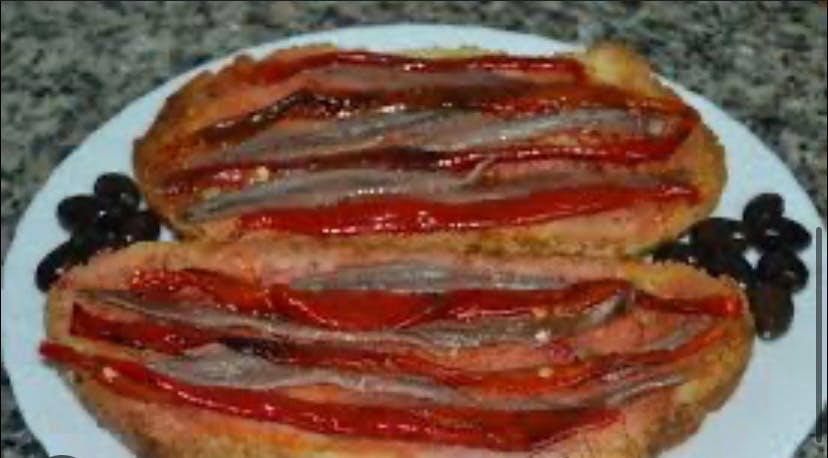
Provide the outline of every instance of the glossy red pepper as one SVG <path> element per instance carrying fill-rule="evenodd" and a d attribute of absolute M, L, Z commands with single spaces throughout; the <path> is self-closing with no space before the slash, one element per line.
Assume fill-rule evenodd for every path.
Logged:
<path fill-rule="evenodd" d="M 490 317 L 509 317 L 527 315 L 539 308 L 551 316 L 563 313 L 578 313 L 628 290 L 627 282 L 612 280 L 584 282 L 559 289 L 539 290 L 453 290 L 442 293 L 420 294 L 373 290 L 336 290 L 314 291 L 292 289 L 288 285 L 276 284 L 263 287 L 227 276 L 207 271 L 190 269 L 181 271 L 139 271 L 131 279 L 131 290 L 162 299 L 185 288 L 194 288 L 208 295 L 216 306 L 227 310 L 261 316 L 276 315 L 303 324 L 345 331 L 362 331 L 403 328 L 441 320 L 468 321 Z"/>
<path fill-rule="evenodd" d="M 141 293 L 152 299 L 165 299 L 176 293 L 188 288 L 194 289 L 205 294 L 215 302 L 217 306 L 233 312 L 266 313 L 267 309 L 268 293 L 267 289 L 228 275 L 207 270 L 190 268 L 179 270 L 141 270 L 135 271 L 130 280 L 130 291 Z"/>
<path fill-rule="evenodd" d="M 743 301 L 737 297 L 725 295 L 715 295 L 707 297 L 690 299 L 674 298 L 663 298 L 642 292 L 638 292 L 636 296 L 636 303 L 640 306 L 658 311 L 674 313 L 709 315 L 727 318 L 733 318 L 738 317 L 744 313 Z"/>
<path fill-rule="evenodd" d="M 699 197 L 694 187 L 674 184 L 645 188 L 634 188 L 612 185 L 592 185 L 543 191 L 515 197 L 459 203 L 445 203 L 406 196 L 370 197 L 346 201 L 324 208 L 290 208 L 255 212 L 242 215 L 237 222 L 242 231 L 269 230 L 317 236 L 342 236 L 378 233 L 425 233 L 439 231 L 461 231 L 536 224 L 577 216 L 588 215 L 624 208 L 634 203 L 645 202 L 661 203 L 670 202 L 695 203 Z"/>
<path fill-rule="evenodd" d="M 188 326 L 164 324 L 148 321 L 134 321 L 128 322 L 108 318 L 91 313 L 81 306 L 75 304 L 73 308 L 70 329 L 72 335 L 90 339 L 100 340 L 137 349 L 145 349 L 173 355 L 217 341 L 220 337 L 219 333 Z"/>
<path fill-rule="evenodd" d="M 554 73 L 576 80 L 582 79 L 586 73 L 580 61 L 567 57 L 549 57 L 494 55 L 485 55 L 469 57 L 432 59 L 361 51 L 332 51 L 317 53 L 293 59 L 272 59 L 264 62 L 254 76 L 254 81 L 270 84 L 281 81 L 307 69 L 342 64 L 396 68 L 408 72 L 438 72 L 468 70 L 483 70 L 494 71 L 498 70 Z"/>
<path fill-rule="evenodd" d="M 121 395 L 142 400 L 150 396 L 170 403 L 193 406 L 229 415 L 269 422 L 277 422 L 320 433 L 465 446 L 507 451 L 526 451 L 564 439 L 578 432 L 605 427 L 621 418 L 620 411 L 600 408 L 577 408 L 562 410 L 501 411 L 433 406 L 403 408 L 310 402 L 290 397 L 276 391 L 256 391 L 219 387 L 193 386 L 154 372 L 139 363 L 82 354 L 68 346 L 46 343 L 41 348 L 41 353 L 46 359 L 88 374 L 102 385 Z"/>
<path fill-rule="evenodd" d="M 541 309 L 553 316 L 565 312 L 573 313 L 582 311 L 602 301 L 607 300 L 624 291 L 627 285 L 618 281 L 607 284 L 580 284 L 576 287 L 554 290 L 527 291 L 455 290 L 440 294 L 415 294 L 380 291 L 344 291 L 302 292 L 285 288 L 271 288 L 271 308 L 281 315 L 300 323 L 340 330 L 361 331 L 404 328 L 437 321 L 471 321 L 491 317 L 512 317 L 531 314 L 533 310 Z"/>

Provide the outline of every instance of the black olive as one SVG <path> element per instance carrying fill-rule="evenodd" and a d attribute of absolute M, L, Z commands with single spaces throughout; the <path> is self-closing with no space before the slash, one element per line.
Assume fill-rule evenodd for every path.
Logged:
<path fill-rule="evenodd" d="M 57 216 L 62 226 L 69 231 L 73 231 L 83 227 L 87 227 L 93 225 L 102 211 L 102 204 L 96 197 L 89 195 L 77 195 L 65 199 L 60 202 L 57 208 Z"/>
<path fill-rule="evenodd" d="M 151 212 L 144 210 L 136 213 L 124 220 L 119 231 L 125 242 L 129 244 L 139 241 L 146 241 L 157 240 L 160 235 L 160 223 L 157 217 Z"/>
<path fill-rule="evenodd" d="M 81 262 L 69 242 L 65 242 L 54 249 L 42 259 L 36 269 L 35 277 L 35 281 L 38 287 L 42 291 L 46 291 L 60 276 L 65 270 L 78 263 Z"/>
<path fill-rule="evenodd" d="M 107 247 L 114 248 L 126 247 L 129 243 L 123 235 L 118 231 L 109 231 L 106 233 L 107 241 Z"/>
<path fill-rule="evenodd" d="M 701 256 L 700 263 L 703 268 L 712 275 L 716 276 L 727 275 L 737 282 L 741 288 L 747 289 L 756 283 L 756 278 L 753 267 L 745 258 L 741 252 L 725 250 L 713 250 L 711 251 L 705 251 Z"/>
<path fill-rule="evenodd" d="M 786 249 L 781 249 L 765 254 L 759 261 L 756 269 L 758 278 L 764 281 L 784 286 L 792 291 L 797 291 L 802 289 L 807 283 L 809 276 L 809 272 L 806 266 L 793 251 Z"/>
<path fill-rule="evenodd" d="M 748 247 L 747 236 L 745 233 L 744 228 L 740 221 L 724 218 L 714 217 L 702 221 L 693 226 L 690 231 L 691 241 L 693 244 L 703 249 L 714 249 L 721 248 L 730 251 L 743 251 Z"/>
<path fill-rule="evenodd" d="M 78 230 L 72 234 L 69 243 L 74 253 L 78 258 L 86 260 L 100 250 L 108 246 L 109 240 L 106 233 L 96 226 L 94 225 Z"/>
<path fill-rule="evenodd" d="M 697 266 L 700 261 L 699 253 L 689 244 L 681 242 L 671 242 L 663 245 L 657 248 L 652 254 L 654 260 L 659 261 L 673 261 L 687 264 Z"/>
<path fill-rule="evenodd" d="M 117 231 L 123 225 L 124 221 L 136 213 L 133 209 L 114 201 L 104 201 L 98 217 L 97 226 L 103 231 Z"/>
<path fill-rule="evenodd" d="M 797 251 L 801 250 L 809 246 L 812 240 L 812 235 L 800 224 L 792 220 L 785 218 L 775 218 L 759 226 L 751 227 L 749 233 L 750 241 L 759 248 L 765 251 L 771 251 L 783 248 L 788 248 Z"/>
<path fill-rule="evenodd" d="M 116 173 L 109 173 L 99 176 L 94 185 L 94 194 L 105 200 L 121 204 L 129 209 L 136 209 L 140 203 L 141 199 L 140 191 L 134 181 L 127 175 Z"/>
<path fill-rule="evenodd" d="M 747 204 L 743 212 L 743 222 L 748 226 L 757 227 L 765 224 L 772 220 L 780 218 L 783 216 L 785 209 L 784 199 L 779 194 L 771 193 L 764 193 L 756 196 Z"/>
<path fill-rule="evenodd" d="M 794 307 L 790 291 L 782 286 L 766 283 L 758 285 L 750 291 L 749 297 L 757 334 L 762 340 L 773 340 L 785 334 L 789 328 L 793 319 Z"/>
<path fill-rule="evenodd" d="M 793 249 L 795 251 L 800 251 L 805 249 L 811 245 L 812 241 L 812 234 L 801 224 L 791 219 L 783 218 L 782 221 L 782 233 L 789 248 Z"/>

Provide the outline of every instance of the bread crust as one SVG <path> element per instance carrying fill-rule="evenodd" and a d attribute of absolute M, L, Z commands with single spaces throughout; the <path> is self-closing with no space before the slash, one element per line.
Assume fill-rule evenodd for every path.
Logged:
<path fill-rule="evenodd" d="M 458 447 L 322 435 L 279 424 L 253 421 L 189 407 L 149 403 L 119 396 L 91 379 L 75 374 L 66 378 L 83 401 L 96 415 L 102 426 L 115 432 L 141 457 L 164 458 L 296 458 L 417 457 L 440 458 L 452 457 L 615 458 L 648 458 L 692 435 L 708 412 L 718 408 L 735 388 L 749 359 L 754 336 L 748 312 L 741 320 L 730 320 L 726 325 L 727 337 L 722 344 L 701 353 L 690 381 L 678 387 L 649 394 L 625 406 L 624 421 L 599 430 L 579 432 L 545 449 L 529 453 L 504 453 Z M 79 350 L 129 358 L 138 355 L 116 347 L 82 340 L 67 335 L 72 302 L 71 289 L 91 285 L 112 287 L 123 281 L 119 276 L 133 271 L 138 266 L 177 268 L 193 266 L 239 271 L 240 263 L 244 263 L 251 278 L 278 275 L 288 266 L 303 270 L 322 269 L 351 260 L 368 263 L 397 258 L 401 256 L 457 262 L 469 266 L 493 265 L 521 272 L 560 272 L 565 279 L 613 277 L 628 279 L 644 290 L 659 294 L 688 297 L 723 293 L 738 294 L 745 306 L 745 299 L 731 280 L 712 278 L 685 265 L 565 258 L 512 258 L 505 260 L 495 257 L 437 252 L 387 252 L 359 247 L 277 241 L 255 237 L 233 243 L 141 244 L 121 252 L 99 256 L 90 265 L 70 271 L 50 294 L 47 315 L 47 328 L 50 341 L 71 345 Z"/>
<path fill-rule="evenodd" d="M 710 129 L 701 122 L 669 159 L 655 163 L 646 163 L 631 168 L 607 164 L 566 164 L 571 168 L 599 169 L 610 172 L 655 174 L 682 177 L 699 191 L 699 201 L 693 205 L 672 203 L 666 204 L 639 203 L 624 209 L 593 215 L 573 217 L 534 225 L 459 232 L 441 232 L 403 235 L 373 234 L 343 238 L 344 243 L 385 246 L 415 246 L 426 249 L 434 246 L 460 251 L 478 251 L 488 253 L 554 253 L 611 256 L 636 254 L 678 235 L 695 222 L 709 215 L 717 204 L 726 179 L 722 147 Z M 248 58 L 241 58 L 217 74 L 202 73 L 169 98 L 154 124 L 145 136 L 135 143 L 134 167 L 140 185 L 151 207 L 166 219 L 179 234 L 188 238 L 229 239 L 243 235 L 232 218 L 197 225 L 189 224 L 178 217 L 181 205 L 162 192 L 159 182 L 170 168 L 183 160 L 182 152 L 165 147 L 182 135 L 222 118 L 222 113 L 200 109 L 210 101 L 218 99 L 231 88 L 244 84 L 246 76 L 255 71 L 258 64 Z M 591 78 L 599 82 L 620 87 L 632 93 L 654 97 L 678 98 L 671 90 L 658 81 L 648 64 L 636 53 L 618 44 L 602 43 L 574 56 L 584 64 Z M 436 57 L 480 54 L 481 50 L 464 49 L 460 50 L 431 50 L 414 54 Z M 257 108 L 261 105 L 243 98 L 224 105 L 226 109 L 240 113 Z M 268 59 L 281 58 L 286 55 L 335 48 L 319 46 L 293 49 L 277 53 Z M 260 90 L 269 95 L 278 94 L 279 88 Z M 302 237 L 284 233 L 283 237 Z M 514 166 L 503 165 L 504 170 Z"/>

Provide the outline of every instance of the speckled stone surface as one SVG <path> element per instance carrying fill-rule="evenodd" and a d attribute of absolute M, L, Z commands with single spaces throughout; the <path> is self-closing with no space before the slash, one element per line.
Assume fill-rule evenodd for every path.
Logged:
<path fill-rule="evenodd" d="M 622 3 L 512 2 L 304 2 L 244 3 L 237 2 L 25 3 L 2 1 L 2 254 L 6 250 L 21 212 L 56 164 L 92 131 L 136 97 L 193 66 L 237 49 L 301 33 L 361 24 L 412 22 L 476 24 L 539 34 L 567 41 L 624 40 L 648 57 L 663 74 L 710 98 L 752 129 L 782 157 L 814 199 L 824 219 L 826 207 L 826 8 L 810 1 L 786 4 L 729 2 L 713 3 L 626 2 Z M 40 458 L 46 456 L 26 428 L 18 412 L 4 371 L 2 377 L 2 458 Z M 825 449 L 808 438 L 797 458 L 825 456 Z"/>

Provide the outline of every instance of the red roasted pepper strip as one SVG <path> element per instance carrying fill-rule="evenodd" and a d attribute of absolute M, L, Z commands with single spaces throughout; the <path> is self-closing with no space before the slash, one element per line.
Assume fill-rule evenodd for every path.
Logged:
<path fill-rule="evenodd" d="M 340 330 L 361 331 L 384 329 L 398 329 L 441 320 L 468 321 L 489 317 L 510 317 L 530 314 L 539 308 L 550 315 L 580 313 L 627 290 L 629 285 L 624 281 L 608 280 L 585 282 L 559 289 L 541 290 L 455 290 L 437 294 L 420 294 L 385 291 L 339 290 L 313 291 L 297 290 L 281 284 L 264 287 L 208 271 L 190 269 L 182 271 L 142 271 L 135 274 L 131 281 L 131 290 L 161 299 L 185 288 L 193 288 L 207 294 L 217 306 L 230 311 L 260 316 L 278 315 L 303 324 Z"/>
<path fill-rule="evenodd" d="M 269 305 L 279 314 L 301 323 L 340 330 L 359 331 L 382 329 L 399 329 L 442 320 L 467 322 L 489 317 L 512 317 L 530 314 L 534 310 L 540 309 L 552 316 L 564 313 L 579 313 L 624 291 L 627 287 L 626 283 L 620 282 L 601 283 L 596 281 L 558 290 L 521 291 L 515 290 L 462 290 L 450 291 L 440 294 L 416 294 L 379 291 L 350 291 L 335 290 L 316 292 L 297 291 L 284 288 L 271 288 L 271 301 Z"/>
<path fill-rule="evenodd" d="M 230 311 L 237 312 L 245 311 L 251 313 L 257 311 L 263 313 L 268 311 L 267 301 L 269 295 L 267 289 L 227 275 L 207 270 L 193 268 L 173 271 L 163 270 L 139 270 L 135 272 L 130 280 L 130 291 L 142 293 L 150 298 L 159 299 L 165 299 L 173 294 L 189 288 L 195 289 L 211 298 L 218 306 Z"/>
<path fill-rule="evenodd" d="M 188 326 L 163 324 L 147 321 L 126 322 L 107 318 L 91 313 L 84 308 L 76 304 L 73 308 L 70 330 L 72 335 L 91 339 L 106 341 L 136 349 L 146 349 L 173 355 L 180 354 L 187 350 L 215 342 L 220 338 L 220 333 Z"/>
<path fill-rule="evenodd" d="M 375 197 L 346 201 L 324 208 L 294 208 L 267 210 L 242 215 L 237 224 L 242 231 L 269 230 L 317 236 L 343 236 L 382 233 L 425 233 L 437 231 L 459 231 L 536 224 L 577 216 L 594 214 L 627 207 L 636 202 L 695 202 L 699 199 L 696 189 L 690 186 L 674 184 L 641 189 L 612 185 L 595 185 L 542 191 L 522 196 L 461 203 L 445 203 L 407 196 Z"/>
<path fill-rule="evenodd" d="M 723 295 L 711 296 L 703 298 L 684 299 L 678 298 L 662 298 L 642 292 L 636 292 L 636 304 L 643 307 L 664 312 L 690 314 L 694 315 L 698 314 L 718 316 L 728 318 L 733 318 L 741 316 L 744 312 L 744 308 L 742 300 L 735 296 L 727 296 Z"/>
<path fill-rule="evenodd" d="M 494 71 L 499 70 L 555 73 L 570 77 L 576 81 L 582 79 L 585 74 L 584 66 L 577 60 L 567 57 L 542 57 L 530 56 L 486 55 L 469 57 L 432 59 L 359 51 L 334 51 L 314 54 L 294 59 L 274 59 L 264 62 L 254 76 L 255 81 L 269 84 L 284 80 L 304 70 L 340 64 L 386 67 L 392 67 L 409 72 L 438 72 L 468 70 L 483 70 Z"/>
<path fill-rule="evenodd" d="M 320 433 L 465 446 L 507 451 L 527 451 L 568 437 L 581 431 L 606 427 L 621 418 L 618 410 L 578 408 L 562 410 L 506 411 L 430 406 L 406 408 L 323 403 L 311 402 L 289 397 L 277 391 L 255 391 L 231 388 L 194 386 L 154 372 L 139 363 L 82 354 L 67 346 L 47 343 L 41 346 L 41 354 L 47 359 L 94 377 L 95 381 L 121 395 L 144 400 L 148 397 L 175 404 L 193 406 L 224 414 L 262 421 L 281 423 Z M 142 388 L 151 391 L 153 396 L 142 395 Z"/>

